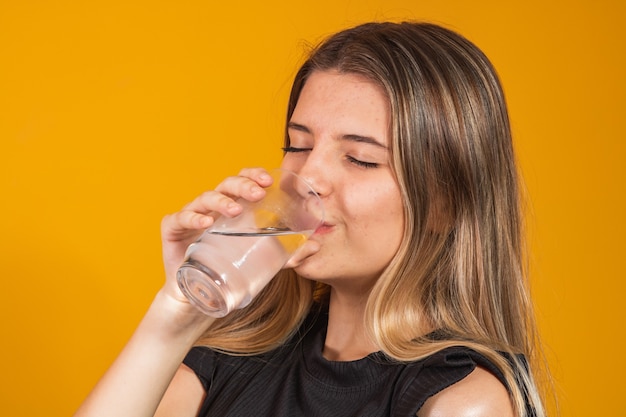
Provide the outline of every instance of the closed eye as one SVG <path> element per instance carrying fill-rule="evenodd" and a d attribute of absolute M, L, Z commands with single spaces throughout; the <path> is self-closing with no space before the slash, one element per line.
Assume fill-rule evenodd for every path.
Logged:
<path fill-rule="evenodd" d="M 301 148 L 289 146 L 288 147 L 284 147 L 282 148 L 283 152 L 288 153 L 293 153 L 306 152 L 312 150 L 312 148 Z"/>
<path fill-rule="evenodd" d="M 380 165 L 377 163 L 367 162 L 356 159 L 355 158 L 350 156 L 346 156 L 346 159 L 350 162 L 358 166 L 365 168 L 376 168 Z"/>

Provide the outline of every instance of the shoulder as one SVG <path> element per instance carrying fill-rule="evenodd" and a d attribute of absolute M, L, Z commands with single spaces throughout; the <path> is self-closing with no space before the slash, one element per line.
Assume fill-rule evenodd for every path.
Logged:
<path fill-rule="evenodd" d="M 485 369 L 479 366 L 464 378 L 429 398 L 417 414 L 418 417 L 513 417 L 514 413 L 512 403 L 507 389 L 497 377 Z"/>

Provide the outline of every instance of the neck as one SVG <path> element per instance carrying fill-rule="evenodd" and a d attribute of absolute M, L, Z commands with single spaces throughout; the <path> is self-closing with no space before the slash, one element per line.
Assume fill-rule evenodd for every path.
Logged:
<path fill-rule="evenodd" d="M 357 360 L 379 350 L 368 335 L 364 323 L 365 306 L 369 292 L 357 294 L 340 292 L 332 287 L 330 297 L 328 327 L 323 354 L 326 359 L 336 361 L 348 361 Z"/>

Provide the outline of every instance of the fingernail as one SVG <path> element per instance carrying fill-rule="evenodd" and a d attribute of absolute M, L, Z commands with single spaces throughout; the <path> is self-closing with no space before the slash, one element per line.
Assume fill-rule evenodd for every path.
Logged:
<path fill-rule="evenodd" d="M 262 187 L 254 186 L 251 189 L 251 194 L 254 196 L 260 195 L 263 191 Z"/>
<path fill-rule="evenodd" d="M 230 202 L 227 206 L 227 211 L 230 212 L 235 212 L 239 211 L 240 207 L 239 204 L 238 204 L 234 202 Z"/>

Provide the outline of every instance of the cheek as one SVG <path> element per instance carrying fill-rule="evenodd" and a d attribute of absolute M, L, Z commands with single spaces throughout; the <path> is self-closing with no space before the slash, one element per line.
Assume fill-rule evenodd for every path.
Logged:
<path fill-rule="evenodd" d="M 280 165 L 280 168 L 294 172 L 296 172 L 299 170 L 299 166 L 296 162 L 297 159 L 292 156 L 293 155 L 286 154 L 283 158 Z"/>
<path fill-rule="evenodd" d="M 388 187 L 386 191 L 378 196 L 378 219 L 380 227 L 383 229 L 381 233 L 384 233 L 386 243 L 395 248 L 399 246 L 404 230 L 404 211 L 402 199 L 399 190 L 395 187 Z"/>
<path fill-rule="evenodd" d="M 352 203 L 352 209 L 353 218 L 357 223 L 361 223 L 363 227 L 369 231 L 378 235 L 377 237 L 387 242 L 394 241 L 399 241 L 399 235 L 401 235 L 404 229 L 404 214 L 402 201 L 399 190 L 395 187 L 387 185 L 376 188 L 369 188 L 353 194 Z"/>

